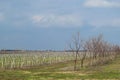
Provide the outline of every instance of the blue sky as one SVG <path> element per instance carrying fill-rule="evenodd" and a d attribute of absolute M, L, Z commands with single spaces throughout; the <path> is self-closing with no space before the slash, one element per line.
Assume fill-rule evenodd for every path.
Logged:
<path fill-rule="evenodd" d="M 0 49 L 25 49 L 42 50 L 44 49 L 63 50 L 67 44 L 71 41 L 72 35 L 79 31 L 81 35 L 81 37 L 87 39 L 90 37 L 95 36 L 99 34 L 103 34 L 105 39 L 112 43 L 120 44 L 120 36 L 119 38 L 120 30 L 120 0 L 0 0 Z"/>

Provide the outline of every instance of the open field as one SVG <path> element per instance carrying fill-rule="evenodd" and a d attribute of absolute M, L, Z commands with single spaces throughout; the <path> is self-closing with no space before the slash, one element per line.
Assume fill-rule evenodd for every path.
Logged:
<path fill-rule="evenodd" d="M 44 62 L 43 66 L 42 64 L 41 65 L 36 65 L 37 64 L 37 62 L 34 63 L 34 64 L 32 64 L 32 66 L 30 68 L 27 68 L 25 66 L 23 66 L 23 68 L 11 68 L 11 66 L 8 66 L 4 68 L 1 67 L 1 69 L 0 69 L 0 80 L 80 80 L 81 79 L 81 80 L 84 80 L 85 79 L 86 80 L 86 79 L 89 80 L 90 79 L 91 80 L 91 79 L 97 80 L 98 79 L 99 80 L 103 79 L 103 80 L 119 80 L 120 79 L 120 56 L 117 57 L 117 58 L 114 59 L 114 60 L 104 65 L 101 65 L 101 66 L 95 66 L 95 67 L 84 67 L 83 69 L 79 68 L 79 65 L 77 65 L 78 66 L 78 71 L 73 71 L 74 69 L 73 69 L 74 67 L 73 66 L 74 66 L 74 61 L 73 61 L 74 58 L 71 55 L 73 54 L 70 55 L 67 55 L 63 57 L 63 56 L 60 57 L 61 54 L 63 55 L 63 53 L 60 54 L 60 52 L 54 52 L 54 56 L 51 55 L 52 56 L 52 59 L 49 59 L 53 61 L 53 63 L 45 64 L 46 63 L 46 60 L 45 61 L 43 60 Z M 38 56 L 38 54 L 36 55 L 36 57 L 35 57 L 35 53 L 34 56 L 33 56 L 33 54 L 30 53 L 30 55 L 29 56 L 27 54 L 26 59 L 27 59 L 27 56 L 31 61 L 33 60 L 34 62 L 36 59 L 41 60 L 40 57 Z M 17 57 L 15 60 L 16 61 L 16 64 L 17 64 L 17 61 L 19 61 L 18 59 L 19 59 L 19 57 L 17 57 L 18 55 L 20 56 L 21 54 L 9 54 L 9 55 L 12 55 L 14 59 L 14 57 Z M 33 58 L 31 57 L 29 58 L 29 56 L 31 56 L 31 55 L 34 57 L 35 57 L 35 60 L 32 59 L 32 60 L 30 58 Z M 56 58 L 54 57 L 55 55 L 58 55 L 59 54 L 59 56 L 60 58 L 57 58 L 57 57 Z M 2 55 L 1 57 L 4 55 L 5 57 L 6 55 L 8 56 L 8 54 L 0 54 Z M 12 66 L 12 67 L 15 67 L 16 66 L 18 67 L 18 65 L 14 65 L 14 66 Z M 27 64 L 28 65 L 28 63 L 26 61 L 28 60 L 25 61 L 26 62 L 24 65 Z M 7 61 L 7 59 L 9 60 L 9 58 L 6 58 L 6 61 Z M 26 54 L 22 54 L 23 55 L 25 56 Z M 47 59 L 48 57 L 44 59 Z M 51 53 L 52 55 L 53 53 Z M 37 56 L 38 58 L 36 58 Z M 6 66 L 6 64 L 4 66 Z M 21 60 L 24 61 L 24 60 Z M 65 55 L 65 53 L 64 54 Z"/>

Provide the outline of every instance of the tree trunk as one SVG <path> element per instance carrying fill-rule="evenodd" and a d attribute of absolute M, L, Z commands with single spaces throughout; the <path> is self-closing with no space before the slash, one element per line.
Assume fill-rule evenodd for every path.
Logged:
<path fill-rule="evenodd" d="M 74 62 L 74 71 L 78 70 L 77 69 L 77 56 L 78 52 L 76 52 L 76 54 Z"/>

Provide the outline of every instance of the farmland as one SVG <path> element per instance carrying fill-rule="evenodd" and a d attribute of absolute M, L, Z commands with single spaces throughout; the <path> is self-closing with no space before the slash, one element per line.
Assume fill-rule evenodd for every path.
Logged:
<path fill-rule="evenodd" d="M 120 80 L 120 22 L 120 0 L 0 0 L 0 80 Z"/>
<path fill-rule="evenodd" d="M 15 69 L 19 68 L 17 69 L 22 68 L 20 69 L 24 68 L 28 68 L 42 65 L 46 65 L 62 62 L 69 61 L 74 59 L 74 57 L 73 53 L 69 52 L 50 52 L 34 51 L 24 51 L 14 52 L 12 53 L 7 51 L 7 52 L 4 53 L 5 54 L 0 54 L 0 68 L 3 69 Z M 4 52 L 0 52 L 2 53 Z"/>
<path fill-rule="evenodd" d="M 14 80 L 12 79 L 19 80 L 57 80 L 61 79 L 64 80 L 76 80 L 83 79 L 81 80 L 88 79 L 115 79 L 119 80 L 120 78 L 120 46 L 118 45 L 112 44 L 104 40 L 100 34 L 98 37 L 94 37 L 88 40 L 83 42 L 84 41 L 80 40 L 79 34 L 75 36 L 74 37 L 73 41 L 69 46 L 70 49 L 62 51 L 53 51 L 49 50 L 45 51 L 41 51 L 23 50 L 1 50 L 0 53 L 0 80 Z"/>
<path fill-rule="evenodd" d="M 74 61 L 73 61 L 75 56 L 74 56 L 72 52 L 52 52 L 28 51 L 17 52 L 13 53 L 7 52 L 7 54 L 0 54 L 0 67 L 1 65 L 0 74 L 0 80 L 60 80 L 58 79 L 65 80 L 74 80 L 95 79 L 112 79 L 119 80 L 120 78 L 120 56 L 118 56 L 112 61 L 104 65 L 101 65 L 92 67 L 88 67 L 80 68 L 80 66 L 79 64 L 77 65 L 78 69 L 78 71 L 74 71 Z M 88 60 L 86 58 L 85 64 L 89 63 L 88 62 Z"/>

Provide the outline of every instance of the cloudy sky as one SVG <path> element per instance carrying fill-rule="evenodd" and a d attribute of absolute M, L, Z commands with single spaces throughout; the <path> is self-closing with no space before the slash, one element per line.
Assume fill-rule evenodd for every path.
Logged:
<path fill-rule="evenodd" d="M 103 34 L 105 39 L 111 41 L 109 42 L 120 44 L 120 36 L 119 38 L 120 32 L 120 0 L 0 0 L 0 49 L 50 49 L 61 50 L 65 48 L 66 44 L 67 44 L 71 41 L 72 35 L 79 31 L 82 37 L 86 39 L 92 36 L 95 36 L 99 34 Z"/>

